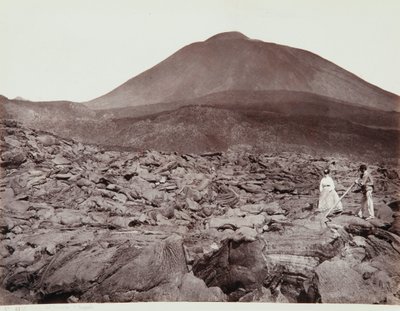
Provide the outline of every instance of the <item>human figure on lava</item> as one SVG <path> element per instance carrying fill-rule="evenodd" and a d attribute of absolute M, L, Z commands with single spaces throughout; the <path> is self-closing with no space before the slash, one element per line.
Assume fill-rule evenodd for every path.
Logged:
<path fill-rule="evenodd" d="M 372 197 L 372 193 L 374 186 L 373 179 L 365 164 L 362 164 L 359 169 L 360 175 L 359 179 L 354 182 L 360 187 L 360 191 L 358 191 L 362 193 L 361 207 L 357 215 L 362 218 L 366 215 L 368 215 L 365 220 L 369 220 L 375 218 L 373 202 Z"/>
<path fill-rule="evenodd" d="M 341 201 L 340 203 L 339 197 L 335 189 L 335 185 L 333 180 L 330 175 L 330 169 L 324 169 L 324 176 L 321 180 L 319 190 L 320 190 L 320 194 L 318 206 L 318 211 L 332 210 L 333 213 L 339 213 L 343 211 L 343 207 Z"/>

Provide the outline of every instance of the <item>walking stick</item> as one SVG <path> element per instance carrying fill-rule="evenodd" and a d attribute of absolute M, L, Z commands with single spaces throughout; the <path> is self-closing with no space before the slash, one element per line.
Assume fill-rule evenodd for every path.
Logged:
<path fill-rule="evenodd" d="M 344 197 L 352 188 L 355 184 L 354 182 L 345 192 L 339 199 L 334 206 L 329 209 L 325 216 L 326 219 L 327 217 L 330 213 L 339 203 Z"/>

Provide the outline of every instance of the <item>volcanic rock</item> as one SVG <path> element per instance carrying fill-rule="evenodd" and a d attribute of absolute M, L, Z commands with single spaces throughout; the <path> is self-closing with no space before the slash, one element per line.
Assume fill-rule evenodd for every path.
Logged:
<path fill-rule="evenodd" d="M 1 163 L 2 166 L 8 166 L 17 167 L 19 166 L 26 161 L 26 154 L 20 149 L 13 149 L 15 150 L 6 151 L 2 153 L 1 158 L 2 162 Z"/>
<path fill-rule="evenodd" d="M 51 146 L 57 144 L 58 144 L 58 142 L 56 138 L 50 135 L 41 135 L 36 138 L 36 140 L 44 146 L 47 147 L 47 146 Z"/>
<path fill-rule="evenodd" d="M 329 158 L 315 158 L 305 153 L 261 153 L 245 148 L 203 155 L 156 152 L 111 151 L 27 129 L 17 123 L 11 128 L 3 121 L 0 126 L 13 132 L 6 141 L 28 156 L 18 166 L 4 165 L 0 188 L 1 208 L 0 271 L 4 295 L 17 303 L 84 302 L 197 301 L 342 302 L 398 304 L 400 240 L 397 224 L 398 215 L 392 203 L 393 212 L 384 202 L 394 202 L 400 186 L 398 177 L 389 178 L 379 165 L 369 164 L 376 186 L 373 196 L 377 219 L 368 221 L 355 216 L 360 206 L 360 195 L 351 192 L 343 199 L 344 213 L 327 219 L 315 209 L 322 169 L 333 161 Z M 354 180 L 359 164 L 337 156 L 335 180 L 339 181 L 337 191 L 341 195 Z M 33 143 L 41 134 L 54 138 L 54 144 L 46 147 Z M 274 191 L 274 184 L 289 185 L 293 191 Z M 360 294 L 349 296 L 356 289 Z"/>

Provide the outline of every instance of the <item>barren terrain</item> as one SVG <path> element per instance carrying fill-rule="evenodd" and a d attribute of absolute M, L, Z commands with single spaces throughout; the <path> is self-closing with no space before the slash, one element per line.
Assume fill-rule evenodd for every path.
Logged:
<path fill-rule="evenodd" d="M 3 169 L 1 184 L 1 294 L 2 304 L 25 303 L 161 301 L 247 301 L 270 302 L 374 303 L 399 304 L 400 252 L 398 195 L 400 188 L 398 169 L 383 163 L 372 163 L 371 168 L 376 184 L 374 199 L 377 218 L 368 222 L 354 215 L 361 199 L 360 194 L 351 192 L 344 200 L 344 213 L 325 222 L 323 214 L 317 212 L 318 188 L 322 170 L 331 166 L 339 195 L 354 181 L 359 164 L 344 157 L 315 157 L 302 153 L 259 153 L 245 146 L 224 152 L 197 154 L 168 153 L 153 151 L 134 152 L 110 151 L 24 127 L 14 121 L 1 122 L 1 165 Z"/>
<path fill-rule="evenodd" d="M 373 85 L 313 53 L 281 45 L 250 39 L 238 32 L 230 32 L 188 45 L 157 65 L 102 96 L 84 104 L 66 101 L 37 102 L 0 96 L 0 149 L 1 153 L 0 210 L 0 304 L 75 302 L 212 301 L 400 304 L 400 179 L 399 175 L 400 143 L 400 98 Z M 318 209 L 319 184 L 324 168 L 331 168 L 339 196 L 354 183 L 361 163 L 367 164 L 375 181 L 373 196 L 376 218 L 368 221 L 357 216 L 362 195 L 351 191 L 343 200 L 344 212 L 327 218 Z"/>

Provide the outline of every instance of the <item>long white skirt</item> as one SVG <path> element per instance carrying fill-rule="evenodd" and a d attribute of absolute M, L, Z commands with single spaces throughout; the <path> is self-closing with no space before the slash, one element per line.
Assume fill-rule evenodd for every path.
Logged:
<path fill-rule="evenodd" d="M 339 197 L 336 191 L 332 189 L 326 188 L 320 193 L 320 194 L 318 206 L 318 210 L 321 211 L 326 211 L 332 208 L 336 205 L 336 207 L 331 211 L 333 212 L 338 211 L 342 211 L 343 207 L 341 202 L 339 202 Z"/>

